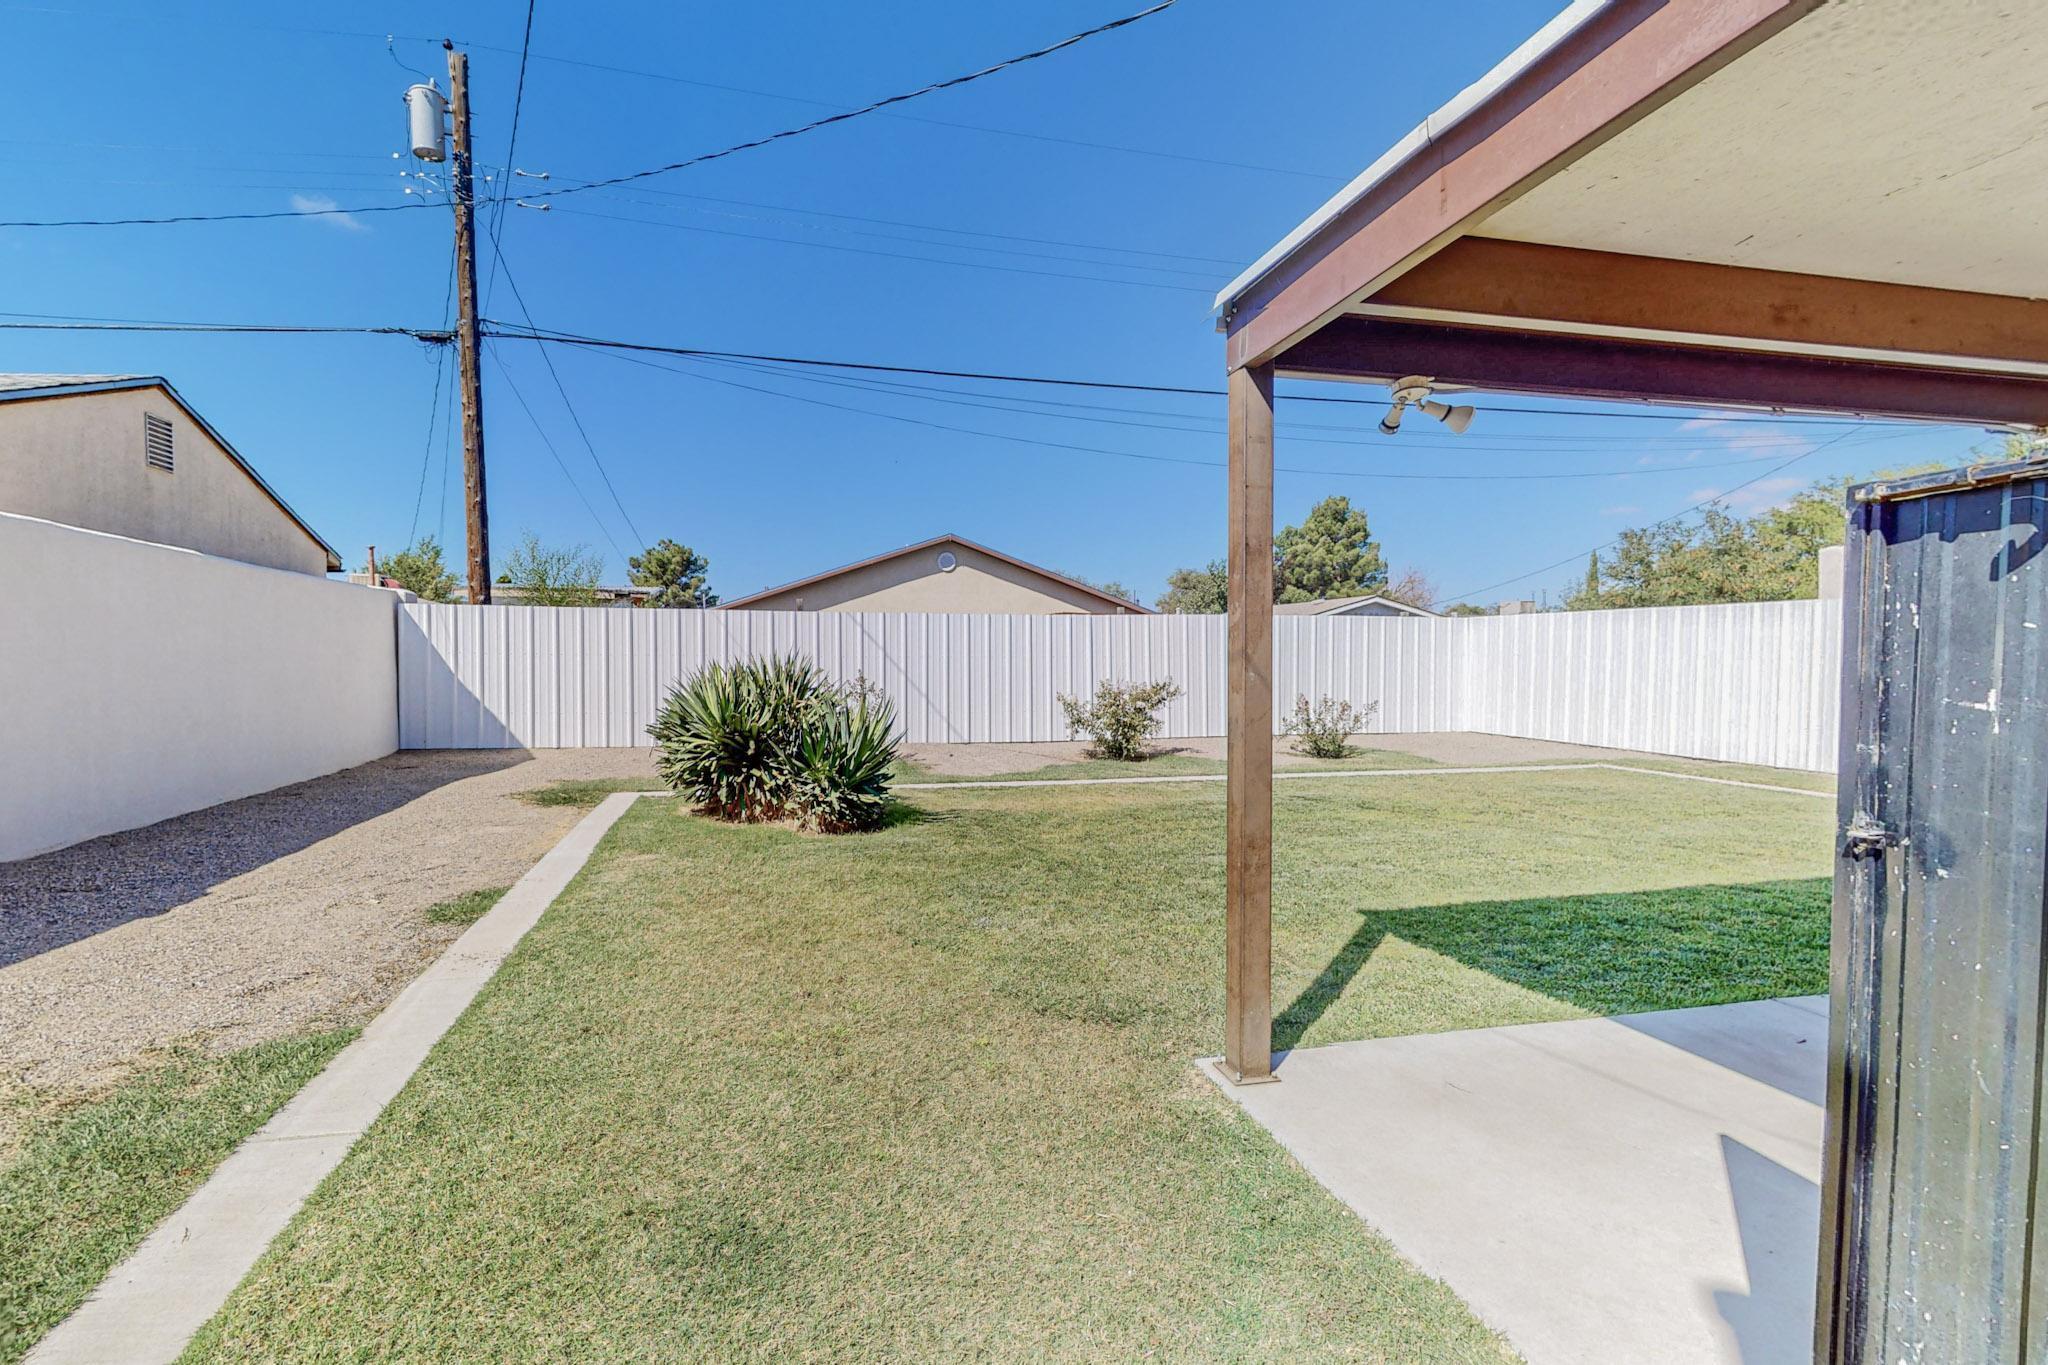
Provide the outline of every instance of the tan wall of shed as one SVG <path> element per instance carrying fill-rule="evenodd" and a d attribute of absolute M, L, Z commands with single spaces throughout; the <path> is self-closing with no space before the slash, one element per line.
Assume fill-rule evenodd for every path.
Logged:
<path fill-rule="evenodd" d="M 1073 614 L 1121 614 L 1101 600 L 1077 589 L 960 544 L 932 547 L 848 571 L 747 603 L 747 610 L 866 611 L 953 613 Z M 939 570 L 938 555 L 949 550 L 958 560 L 951 572 Z"/>
<path fill-rule="evenodd" d="M 162 391 L 144 388 L 0 402 L 0 510 L 258 565 L 318 575 L 327 573 L 327 553 L 226 453 Z M 144 463 L 143 414 L 153 413 L 172 424 L 175 471 L 166 473 Z"/>

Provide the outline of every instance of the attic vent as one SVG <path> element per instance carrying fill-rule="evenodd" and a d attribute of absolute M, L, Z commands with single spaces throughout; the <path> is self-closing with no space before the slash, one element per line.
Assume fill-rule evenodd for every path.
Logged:
<path fill-rule="evenodd" d="M 144 414 L 144 439 L 145 459 L 148 466 L 168 472 L 174 471 L 173 429 L 170 422 L 153 414 Z"/>

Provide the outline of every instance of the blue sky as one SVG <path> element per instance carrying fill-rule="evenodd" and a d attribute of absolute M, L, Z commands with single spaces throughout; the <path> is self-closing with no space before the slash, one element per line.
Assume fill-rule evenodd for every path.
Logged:
<path fill-rule="evenodd" d="M 503 262 L 540 327 L 667 344 L 945 368 L 1203 386 L 1221 383 L 1222 345 L 1206 309 L 1214 291 L 1404 132 L 1547 20 L 1556 0 L 1444 0 L 1425 34 L 1355 0 L 1305 0 L 1269 7 L 1185 0 L 1160 16 L 962 89 L 677 174 L 502 215 Z M 621 581 L 626 553 L 668 535 L 709 555 L 713 588 L 731 597 L 950 530 L 1054 568 L 1158 594 L 1169 570 L 1220 555 L 1224 522 L 1221 401 L 916 380 L 885 390 L 862 380 L 554 349 L 553 361 L 603 475 L 532 342 L 497 341 L 485 370 L 491 524 L 500 555 L 522 531 L 592 548 Z M 480 161 L 505 161 L 524 4 L 90 6 L 82 0 L 0 0 L 12 76 L 0 89 L 0 162 L 11 172 L 10 217 L 151 216 L 402 202 L 405 66 L 442 73 L 441 35 L 470 47 Z M 1464 439 L 1420 428 L 1378 439 L 1371 409 L 1283 404 L 1279 465 L 1276 498 L 1283 524 L 1332 491 L 1363 505 L 1392 564 L 1421 569 L 1448 597 L 1554 596 L 1581 573 L 1586 549 L 1813 451 L 1732 499 L 1744 511 L 1822 477 L 1960 455 L 1991 439 L 1973 430 L 1623 420 L 1488 411 L 1482 414 Z M 584 5 L 538 0 L 514 164 L 563 184 L 670 162 L 985 65 L 1136 9 L 1136 3 Z M 186 336 L 0 331 L 0 371 L 163 373 L 349 561 L 436 530 L 460 561 L 460 461 L 434 353 L 407 338 Z M 9 312 L 80 317 L 439 326 L 448 284 L 450 220 L 440 208 L 360 217 L 120 228 L 0 229 Z M 502 272 L 488 295 L 491 317 L 520 319 Z"/>

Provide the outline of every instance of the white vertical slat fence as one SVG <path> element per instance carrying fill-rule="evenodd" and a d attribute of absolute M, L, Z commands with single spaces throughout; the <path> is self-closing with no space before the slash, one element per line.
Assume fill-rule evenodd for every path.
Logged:
<path fill-rule="evenodd" d="M 401 745 L 411 748 L 639 746 L 666 690 L 704 664 L 770 654 L 805 654 L 841 682 L 865 675 L 893 699 L 909 742 L 1040 742 L 1068 737 L 1056 695 L 1092 692 L 1098 681 L 1173 678 L 1185 691 L 1164 712 L 1167 737 L 1217 736 L 1225 732 L 1225 618 L 1218 616 L 1067 616 L 681 611 L 417 605 L 401 608 L 399 649 Z M 1274 709 L 1284 716 L 1297 694 L 1379 704 L 1370 728 L 1391 734 L 1467 730 L 1822 771 L 1833 769 L 1840 603 L 1809 601 L 1484 618 L 1282 617 L 1275 621 Z"/>

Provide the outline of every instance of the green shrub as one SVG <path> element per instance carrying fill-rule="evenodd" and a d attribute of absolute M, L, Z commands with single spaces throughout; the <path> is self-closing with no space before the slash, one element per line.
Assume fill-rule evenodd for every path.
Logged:
<path fill-rule="evenodd" d="M 1144 684 L 1128 684 L 1106 681 L 1099 683 L 1091 702 L 1061 694 L 1057 698 L 1069 722 L 1070 734 L 1087 733 L 1093 742 L 1093 751 L 1100 757 L 1134 762 L 1145 757 L 1144 743 L 1158 733 L 1163 723 L 1158 710 L 1183 692 L 1171 679 Z"/>
<path fill-rule="evenodd" d="M 886 700 L 850 702 L 813 663 L 791 657 L 709 665 L 671 690 L 648 732 L 657 745 L 656 768 L 662 782 L 709 814 L 732 821 L 796 820 L 807 828 L 833 832 L 872 828 L 881 823 L 888 805 L 888 777 L 896 756 L 893 709 Z"/>
<path fill-rule="evenodd" d="M 1307 697 L 1303 695 L 1298 697 L 1292 713 L 1283 724 L 1284 732 L 1295 737 L 1294 751 L 1320 758 L 1342 758 L 1351 752 L 1348 742 L 1350 735 L 1360 730 L 1377 711 L 1378 702 L 1371 702 L 1355 708 L 1351 703 L 1324 696 L 1312 706 Z"/>

